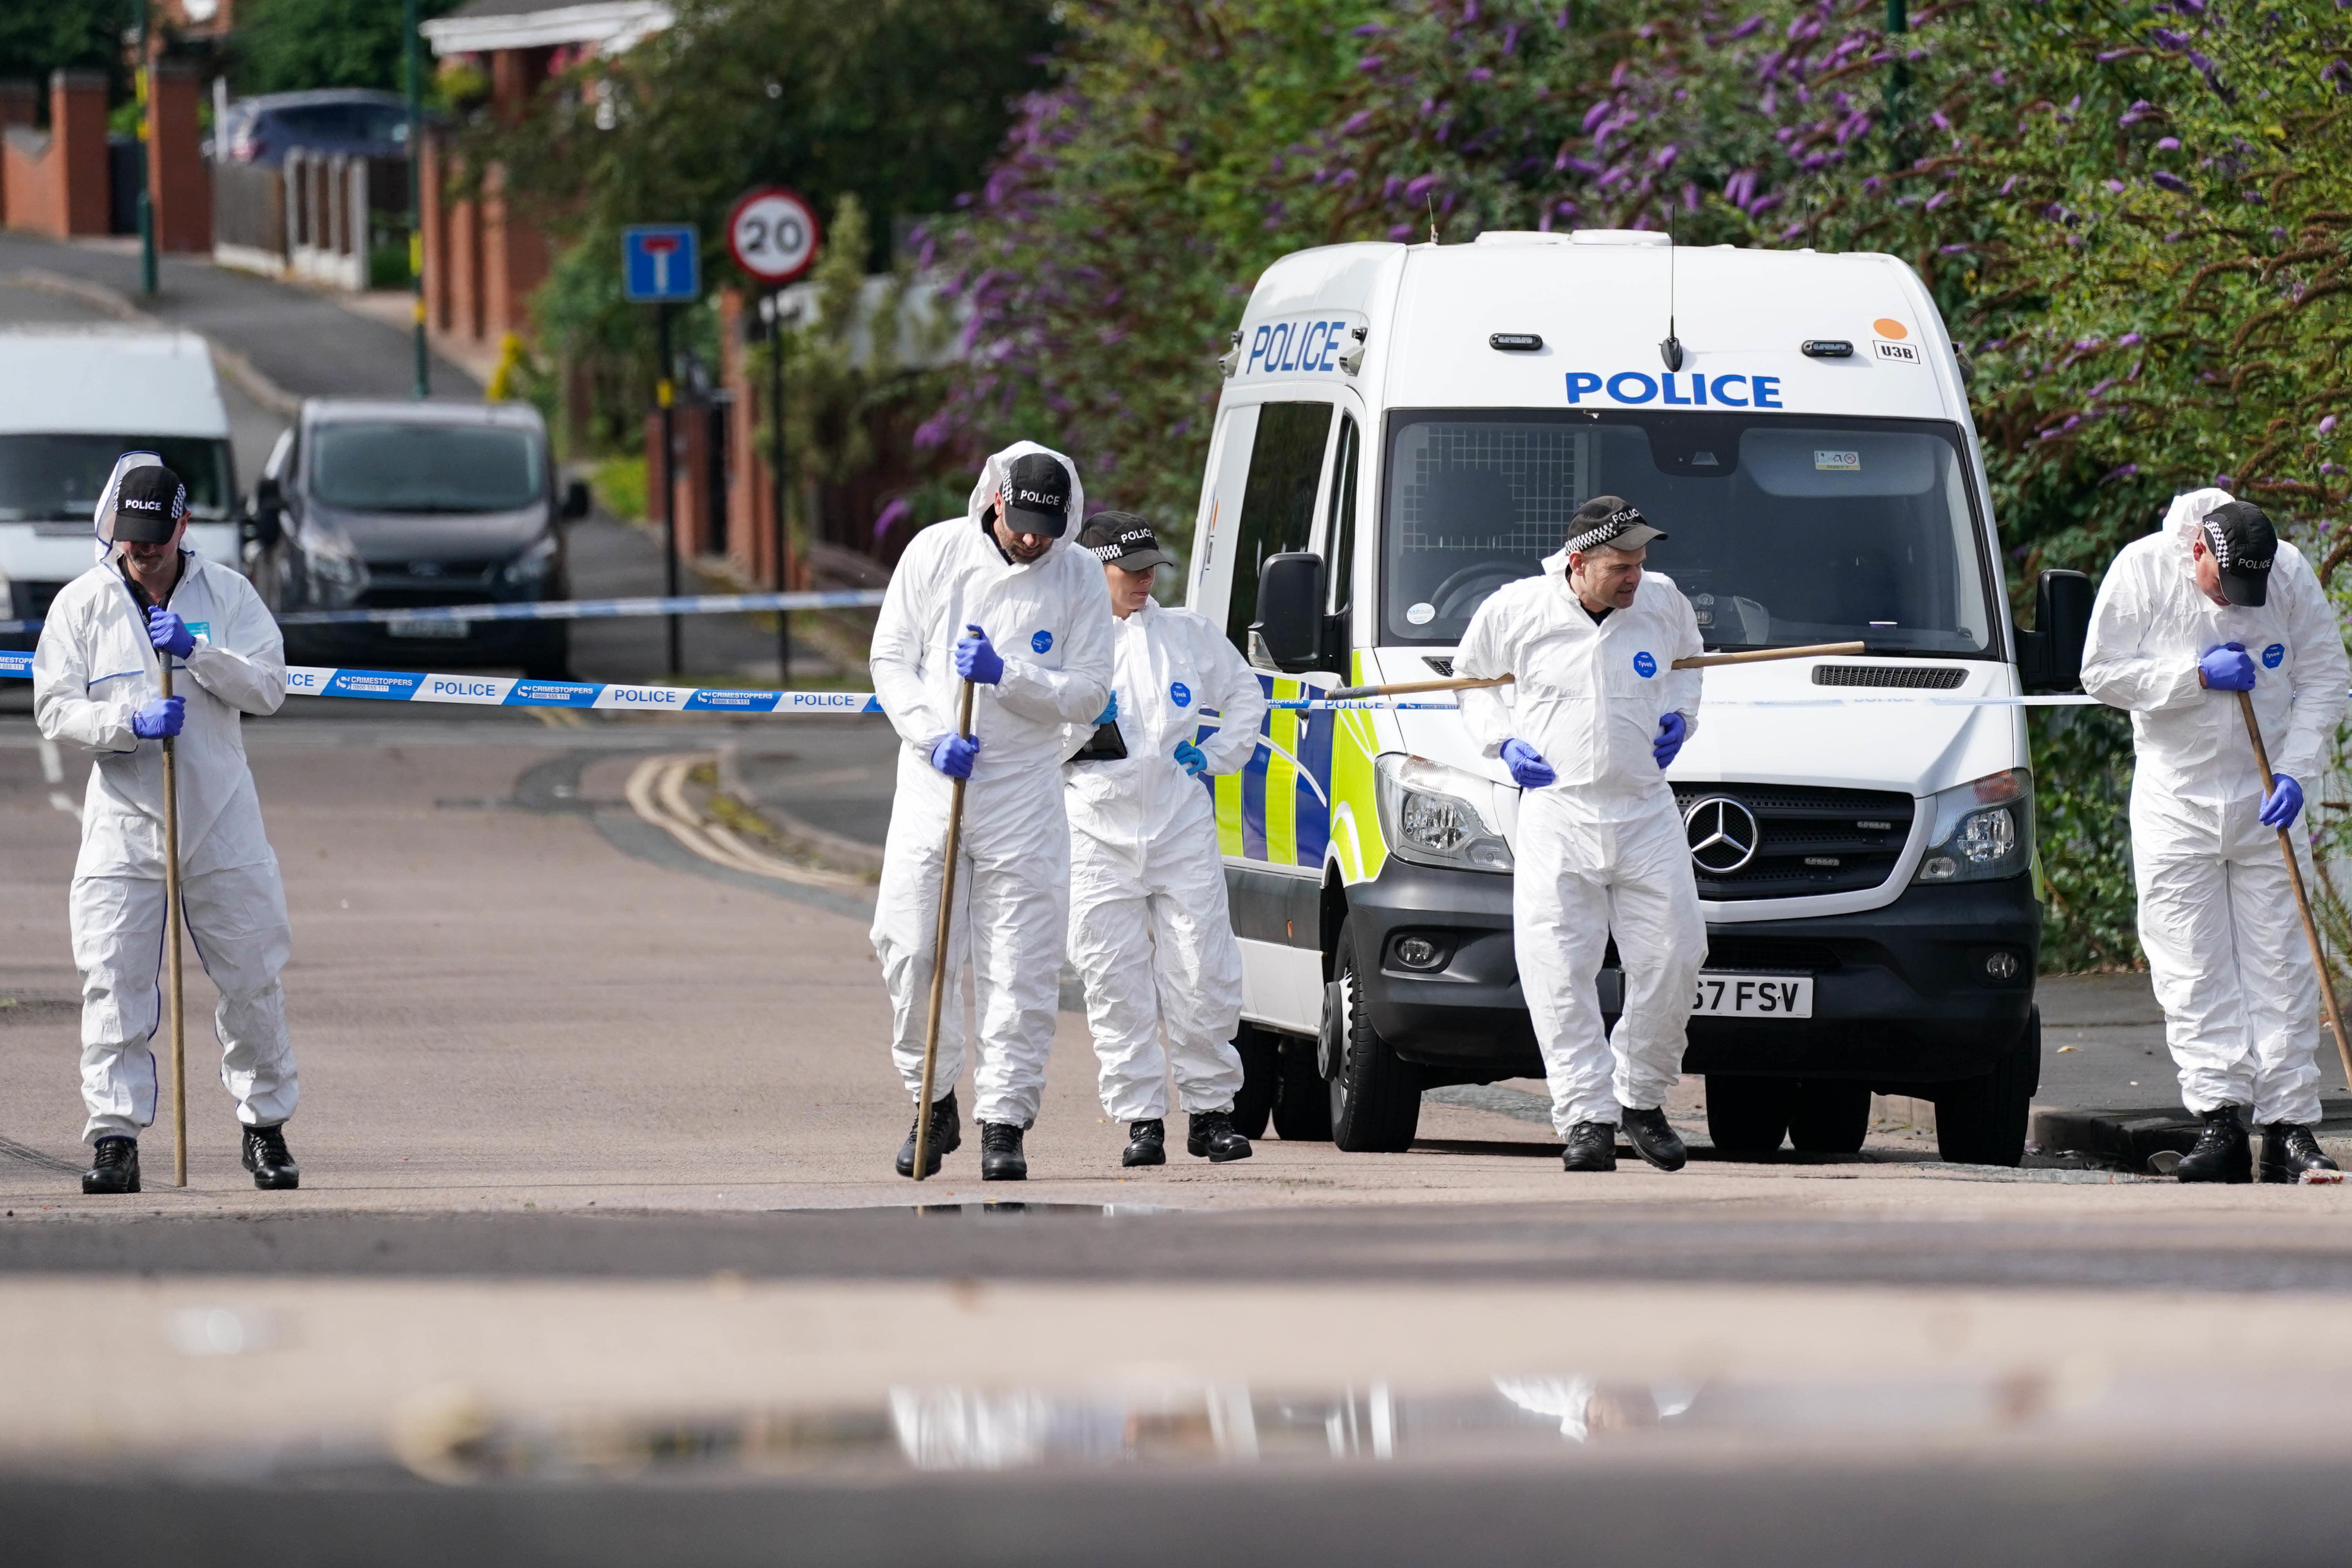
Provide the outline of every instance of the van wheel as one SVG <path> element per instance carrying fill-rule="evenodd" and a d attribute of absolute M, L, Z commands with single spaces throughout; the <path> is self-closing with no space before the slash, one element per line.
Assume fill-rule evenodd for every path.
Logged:
<path fill-rule="evenodd" d="M 1233 1113 L 1234 1126 L 1246 1139 L 1263 1138 L 1281 1091 L 1282 1061 L 1279 1038 L 1247 1023 L 1241 1024 L 1233 1043 L 1242 1063 L 1243 1084 L 1234 1100 Z"/>
<path fill-rule="evenodd" d="M 1275 1131 L 1286 1142 L 1329 1142 L 1332 1136 L 1329 1096 L 1318 1064 L 1316 1041 L 1283 1035 L 1278 1043 L 1279 1090 L 1272 1107 L 1271 1118 Z"/>
<path fill-rule="evenodd" d="M 1337 973 L 1326 991 L 1327 1027 L 1337 1022 L 1344 1030 L 1328 1094 L 1333 1142 L 1349 1152 L 1402 1152 L 1410 1147 L 1417 1126 L 1422 1091 L 1418 1069 L 1402 1060 L 1372 1027 L 1358 980 L 1357 955 L 1349 921 L 1343 921 L 1336 944 Z"/>
<path fill-rule="evenodd" d="M 1796 1085 L 1789 1120 L 1790 1141 L 1793 1148 L 1803 1152 L 1846 1154 L 1857 1152 L 1863 1146 L 1868 1131 L 1871 1094 L 1867 1084 L 1836 1080 L 1808 1080 Z"/>
<path fill-rule="evenodd" d="M 2027 1025 L 2015 1047 L 2003 1056 L 1988 1075 L 1938 1085 L 1931 1096 L 1936 1106 L 1938 1151 L 1945 1162 L 2015 1167 L 2021 1163 L 2033 1095 L 2038 1091 L 2042 1048 L 2039 1006 L 2031 1009 Z"/>
<path fill-rule="evenodd" d="M 1707 1127 L 1714 1148 L 1724 1153 L 1755 1155 L 1777 1152 L 1789 1129 L 1795 1100 L 1795 1084 L 1784 1079 L 1708 1074 L 1706 1086 Z"/>

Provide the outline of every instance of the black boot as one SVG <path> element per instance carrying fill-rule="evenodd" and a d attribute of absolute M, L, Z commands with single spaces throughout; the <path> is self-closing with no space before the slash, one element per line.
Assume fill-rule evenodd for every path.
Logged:
<path fill-rule="evenodd" d="M 1160 1119 L 1150 1119 L 1129 1123 L 1130 1139 L 1120 1159 L 1123 1167 L 1164 1165 L 1166 1162 L 1164 1121 Z"/>
<path fill-rule="evenodd" d="M 1187 1151 L 1195 1157 L 1205 1157 L 1213 1163 L 1228 1163 L 1251 1157 L 1253 1151 L 1248 1140 L 1234 1127 L 1230 1108 L 1220 1110 L 1192 1113 L 1188 1120 Z"/>
<path fill-rule="evenodd" d="M 2224 1105 L 2200 1114 L 2203 1124 L 2192 1151 L 2181 1159 L 2175 1173 L 2179 1181 L 2244 1184 L 2252 1182 L 2252 1156 L 2249 1138 L 2238 1117 L 2238 1106 Z"/>
<path fill-rule="evenodd" d="M 1616 1168 L 1616 1125 L 1608 1123 L 1581 1121 L 1572 1126 L 1567 1136 L 1563 1160 L 1564 1170 L 1570 1172 L 1613 1172 Z"/>
<path fill-rule="evenodd" d="M 1023 1147 L 1024 1128 L 1013 1124 L 982 1122 L 982 1177 L 983 1181 L 1024 1181 L 1027 1174 L 1027 1165 Z"/>
<path fill-rule="evenodd" d="M 103 1136 L 96 1142 L 92 1167 L 81 1175 L 81 1189 L 87 1194 L 136 1194 L 142 1192 L 141 1171 L 136 1140 L 126 1136 Z"/>
<path fill-rule="evenodd" d="M 2305 1172 L 2334 1172 L 2339 1169 L 2337 1163 L 2320 1149 L 2310 1128 L 2300 1124 L 2282 1122 L 2264 1125 L 2260 1162 L 2260 1180 L 2264 1183 L 2300 1183 Z"/>
<path fill-rule="evenodd" d="M 1626 1109 L 1622 1111 L 1623 1130 L 1635 1151 L 1650 1164 L 1665 1172 L 1678 1171 L 1686 1163 L 1687 1154 L 1684 1142 L 1667 1121 L 1662 1109 L 1639 1110 Z"/>
<path fill-rule="evenodd" d="M 932 1119 L 926 1152 L 926 1176 L 937 1174 L 945 1155 L 955 1151 L 961 1143 L 960 1118 L 954 1091 L 950 1089 L 947 1095 L 934 1102 L 931 1110 Z M 895 1161 L 898 1175 L 912 1178 L 915 1165 L 917 1129 L 920 1121 L 919 1114 L 911 1124 Z"/>
<path fill-rule="evenodd" d="M 256 1187 L 264 1190 L 295 1190 L 299 1186 L 299 1169 L 287 1145 L 281 1124 L 268 1127 L 245 1127 L 242 1131 L 242 1163 L 253 1175 Z"/>

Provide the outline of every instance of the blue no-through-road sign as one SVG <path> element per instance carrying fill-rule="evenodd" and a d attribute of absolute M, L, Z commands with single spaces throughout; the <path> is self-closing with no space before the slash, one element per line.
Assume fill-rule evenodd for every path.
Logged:
<path fill-rule="evenodd" d="M 688 302 L 698 297 L 699 284 L 698 230 L 691 225 L 666 224 L 629 226 L 623 231 L 625 298 L 631 302 Z"/>

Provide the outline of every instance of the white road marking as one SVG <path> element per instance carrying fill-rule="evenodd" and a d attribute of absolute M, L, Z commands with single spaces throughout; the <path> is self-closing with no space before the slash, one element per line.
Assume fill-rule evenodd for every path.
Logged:
<path fill-rule="evenodd" d="M 862 878 L 801 866 L 772 855 L 742 839 L 722 824 L 706 821 L 683 795 L 688 774 L 695 766 L 711 761 L 707 753 L 683 753 L 648 757 L 632 771 L 624 793 L 638 817 L 662 829 L 685 848 L 713 864 L 780 881 L 834 889 L 868 892 L 870 885 Z"/>

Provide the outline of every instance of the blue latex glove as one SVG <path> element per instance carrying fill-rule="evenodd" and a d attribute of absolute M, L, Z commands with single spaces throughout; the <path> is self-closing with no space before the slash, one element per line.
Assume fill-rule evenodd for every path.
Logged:
<path fill-rule="evenodd" d="M 176 658 L 185 658 L 194 648 L 196 640 L 179 614 L 160 606 L 152 606 L 147 613 L 147 629 L 152 646 Z"/>
<path fill-rule="evenodd" d="M 1118 715 L 1118 706 L 1115 689 L 1110 695 L 1108 702 L 1105 709 L 1093 722 L 1097 726 L 1114 722 Z"/>
<path fill-rule="evenodd" d="M 936 739 L 930 749 L 930 761 L 937 770 L 951 778 L 969 779 L 972 772 L 974 760 L 982 745 L 978 738 L 948 733 Z"/>
<path fill-rule="evenodd" d="M 1556 773 L 1538 751 L 1527 742 L 1513 737 L 1504 742 L 1500 753 L 1515 782 L 1523 789 L 1535 789 L 1549 786 L 1556 782 Z"/>
<path fill-rule="evenodd" d="M 2205 650 L 2199 662 L 2201 684 L 2210 689 L 2251 691 L 2255 684 L 2255 668 L 2253 661 L 2241 643 L 2231 642 Z"/>
<path fill-rule="evenodd" d="M 1672 763 L 1687 738 L 1688 731 L 1687 720 L 1678 711 L 1669 711 L 1660 721 L 1660 734 L 1654 742 L 1654 758 L 1662 771 Z"/>
<path fill-rule="evenodd" d="M 983 629 L 975 625 L 968 625 L 966 637 L 956 642 L 954 652 L 954 663 L 960 677 L 982 685 L 994 685 L 1000 683 L 1003 670 L 1003 661 L 992 647 Z"/>
<path fill-rule="evenodd" d="M 142 740 L 152 740 L 180 734 L 184 725 L 185 699 L 175 695 L 168 700 L 161 699 L 150 702 L 136 711 L 131 723 L 134 735 Z"/>
<path fill-rule="evenodd" d="M 2273 774 L 2273 790 L 2266 796 L 2259 814 L 2259 820 L 2266 826 L 2280 829 L 2291 827 L 2304 805 L 2304 792 L 2296 781 L 2289 775 Z"/>
<path fill-rule="evenodd" d="M 1174 759 L 1189 777 L 1199 777 L 1206 769 L 1205 754 L 1192 742 L 1188 740 L 1179 743 L 1173 751 Z"/>

